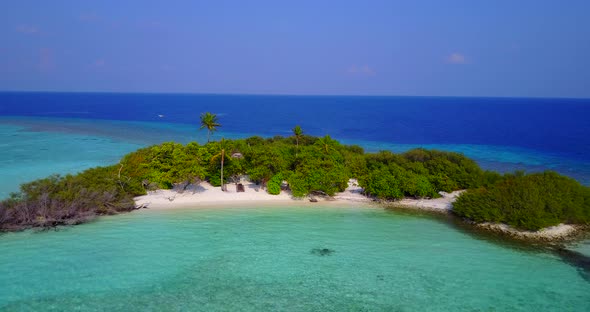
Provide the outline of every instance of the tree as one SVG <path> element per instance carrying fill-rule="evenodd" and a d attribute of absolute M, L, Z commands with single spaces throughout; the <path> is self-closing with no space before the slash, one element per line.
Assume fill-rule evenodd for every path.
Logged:
<path fill-rule="evenodd" d="M 292 130 L 296 140 L 296 145 L 298 150 L 299 141 L 303 134 L 303 132 L 300 126 L 298 125 L 296 125 Z"/>
<path fill-rule="evenodd" d="M 489 222 L 504 223 L 519 229 L 534 231 L 561 223 L 578 224 L 590 224 L 590 188 L 584 186 L 575 180 L 550 171 L 540 173 L 525 174 L 524 172 L 517 172 L 513 174 L 507 174 L 497 182 L 485 188 L 471 189 L 461 194 L 453 206 L 453 213 L 459 216 L 477 222 Z"/>
<path fill-rule="evenodd" d="M 334 146 L 336 142 L 334 140 L 333 141 L 329 135 L 327 135 L 322 138 L 320 138 L 318 139 L 316 144 L 317 144 L 323 149 L 325 154 L 328 155 L 330 151 Z"/>
<path fill-rule="evenodd" d="M 207 142 L 209 142 L 211 133 L 217 130 L 217 127 L 221 127 L 221 124 L 219 124 L 217 119 L 217 115 L 209 112 L 206 112 L 201 114 L 200 119 L 201 125 L 200 129 L 202 129 L 207 128 L 208 132 Z"/>
<path fill-rule="evenodd" d="M 212 155 L 211 162 L 214 162 L 219 156 L 221 159 L 221 168 L 220 175 L 221 181 L 220 179 L 221 187 L 222 191 L 226 191 L 226 187 L 225 189 L 223 174 L 224 176 L 224 162 L 225 156 L 226 142 L 222 137 L 222 139 L 219 145 L 220 149 L 220 153 L 217 154 L 213 156 Z"/>

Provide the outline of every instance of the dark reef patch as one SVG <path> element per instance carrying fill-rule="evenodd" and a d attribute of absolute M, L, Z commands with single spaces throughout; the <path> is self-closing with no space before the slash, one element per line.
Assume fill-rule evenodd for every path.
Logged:
<path fill-rule="evenodd" d="M 313 248 L 310 253 L 319 256 L 328 256 L 333 254 L 336 251 L 328 248 Z"/>

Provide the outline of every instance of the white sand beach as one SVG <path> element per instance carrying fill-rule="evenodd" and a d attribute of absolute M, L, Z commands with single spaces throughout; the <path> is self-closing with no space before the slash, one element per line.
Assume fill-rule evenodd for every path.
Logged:
<path fill-rule="evenodd" d="M 357 184 L 352 178 L 349 182 L 349 187 L 343 192 L 337 194 L 333 197 L 329 198 L 315 197 L 319 202 L 310 202 L 309 197 L 301 198 L 294 198 L 289 191 L 283 191 L 278 195 L 271 195 L 254 183 L 243 183 L 245 192 L 236 192 L 236 184 L 226 184 L 227 191 L 222 191 L 220 187 L 215 187 L 206 182 L 202 182 L 198 186 L 187 189 L 183 192 L 179 192 L 171 190 L 164 190 L 150 191 L 147 195 L 136 197 L 135 200 L 137 206 L 142 206 L 149 209 L 164 209 L 187 208 L 231 206 L 266 205 L 309 205 L 328 204 L 332 205 L 343 204 L 369 204 L 373 201 L 361 194 L 362 190 Z"/>
<path fill-rule="evenodd" d="M 223 206 L 264 205 L 291 205 L 295 203 L 299 205 L 336 204 L 369 204 L 375 202 L 371 198 L 364 196 L 360 187 L 355 179 L 350 179 L 346 190 L 331 197 L 314 197 L 318 202 L 309 202 L 310 197 L 300 198 L 293 197 L 289 191 L 283 191 L 278 195 L 271 195 L 254 183 L 244 183 L 245 192 L 237 192 L 235 184 L 226 184 L 227 191 L 222 191 L 220 187 L 215 187 L 204 181 L 197 186 L 189 188 L 183 192 L 179 192 L 172 190 L 161 190 L 151 191 L 146 195 L 135 198 L 136 205 L 152 209 L 172 209 L 177 208 Z M 452 210 L 452 204 L 462 191 L 456 191 L 451 193 L 441 192 L 442 197 L 434 199 L 404 199 L 393 203 L 396 206 L 446 212 Z"/>
<path fill-rule="evenodd" d="M 448 213 L 452 210 L 452 204 L 457 198 L 464 190 L 460 190 L 449 193 L 445 192 L 438 192 L 443 197 L 431 199 L 421 199 L 405 198 L 399 201 L 391 202 L 393 206 L 405 208 L 410 208 Z"/>

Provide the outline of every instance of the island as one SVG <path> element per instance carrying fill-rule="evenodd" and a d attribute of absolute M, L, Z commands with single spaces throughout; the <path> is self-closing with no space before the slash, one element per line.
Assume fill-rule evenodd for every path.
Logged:
<path fill-rule="evenodd" d="M 449 213 L 477 226 L 515 236 L 536 239 L 563 239 L 585 229 L 590 222 L 590 189 L 574 180 L 551 171 L 527 174 L 523 172 L 504 174 L 481 169 L 476 162 L 459 153 L 418 148 L 399 154 L 388 151 L 367 154 L 360 146 L 342 144 L 329 136 L 317 137 L 307 135 L 297 126 L 290 137 L 277 136 L 266 138 L 255 136 L 243 139 L 211 141 L 203 145 L 193 142 L 186 144 L 168 142 L 140 149 L 125 156 L 117 164 L 89 169 L 74 175 L 55 175 L 21 185 L 19 192 L 0 202 L 0 231 L 7 231 L 78 224 L 91 220 L 97 216 L 121 213 L 143 208 L 162 209 L 223 205 L 230 206 L 271 204 L 306 205 L 356 203 L 423 209 Z M 219 124 L 213 119 L 211 128 L 204 125 L 211 133 Z"/>

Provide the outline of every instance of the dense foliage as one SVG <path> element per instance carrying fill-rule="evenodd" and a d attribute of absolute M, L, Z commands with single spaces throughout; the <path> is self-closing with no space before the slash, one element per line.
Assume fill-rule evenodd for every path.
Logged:
<path fill-rule="evenodd" d="M 268 193 L 272 195 L 276 195 L 280 194 L 282 181 L 282 175 L 280 174 L 276 174 L 278 175 L 275 175 L 268 181 L 267 186 Z"/>
<path fill-rule="evenodd" d="M 294 127 L 292 137 L 261 138 L 256 136 L 237 140 L 223 140 L 202 145 L 193 142 L 186 145 L 170 142 L 140 149 L 125 156 L 117 165 L 90 169 L 76 175 L 54 176 L 22 185 L 20 191 L 0 203 L 0 230 L 74 223 L 82 222 L 96 215 L 117 213 L 134 209 L 133 197 L 154 189 L 175 189 L 182 192 L 204 180 L 215 186 L 240 182 L 244 177 L 258 184 L 270 194 L 279 194 L 285 180 L 294 196 L 301 197 L 310 194 L 332 195 L 345 189 L 350 178 L 357 178 L 367 195 L 380 199 L 393 200 L 405 197 L 426 198 L 438 197 L 440 191 L 448 192 L 460 189 L 471 189 L 460 197 L 455 206 L 455 214 L 476 221 L 504 222 L 523 229 L 536 229 L 561 222 L 586 223 L 590 220 L 590 191 L 575 181 L 553 173 L 530 175 L 501 175 L 483 170 L 472 160 L 458 153 L 416 149 L 400 154 L 390 152 L 366 153 L 360 146 L 345 146 L 327 136 L 321 138 L 304 135 L 300 127 Z"/>
<path fill-rule="evenodd" d="M 130 191 L 135 194 L 145 194 L 145 189 L 154 189 L 159 188 L 168 189 L 172 188 L 175 184 L 182 183 L 186 184 L 199 181 L 204 178 L 206 172 L 206 168 L 201 159 L 206 158 L 211 158 L 213 151 L 210 149 L 205 149 L 193 142 L 186 145 L 172 142 L 167 142 L 154 146 L 140 149 L 127 155 L 120 161 L 121 169 L 121 175 L 129 181 L 130 187 Z"/>
<path fill-rule="evenodd" d="M 135 209 L 133 197 L 129 191 L 127 182 L 119 178 L 117 166 L 92 168 L 76 175 L 59 176 L 55 175 L 21 185 L 20 192 L 13 194 L 7 199 L 0 203 L 0 230 L 7 230 L 31 227 L 43 227 L 67 224 L 75 224 L 87 221 L 97 215 L 106 214 L 112 214 Z"/>
<path fill-rule="evenodd" d="M 494 173 L 485 172 L 472 160 L 458 153 L 419 149 L 414 149 L 402 154 L 395 154 L 385 151 L 375 154 L 369 154 L 365 156 L 366 166 L 366 175 L 359 175 L 359 182 L 367 193 L 383 199 L 398 199 L 409 196 L 418 198 L 431 197 L 437 197 L 439 191 L 449 192 L 454 190 L 472 188 L 488 184 Z"/>
<path fill-rule="evenodd" d="M 521 173 L 507 175 L 489 187 L 469 190 L 461 195 L 455 203 L 453 210 L 455 214 L 477 222 L 491 222 L 504 223 L 520 229 L 531 230 L 536 230 L 561 223 L 586 224 L 590 223 L 590 188 L 583 186 L 575 180 L 562 176 L 554 172 L 549 171 L 545 172 L 525 175 Z"/>

